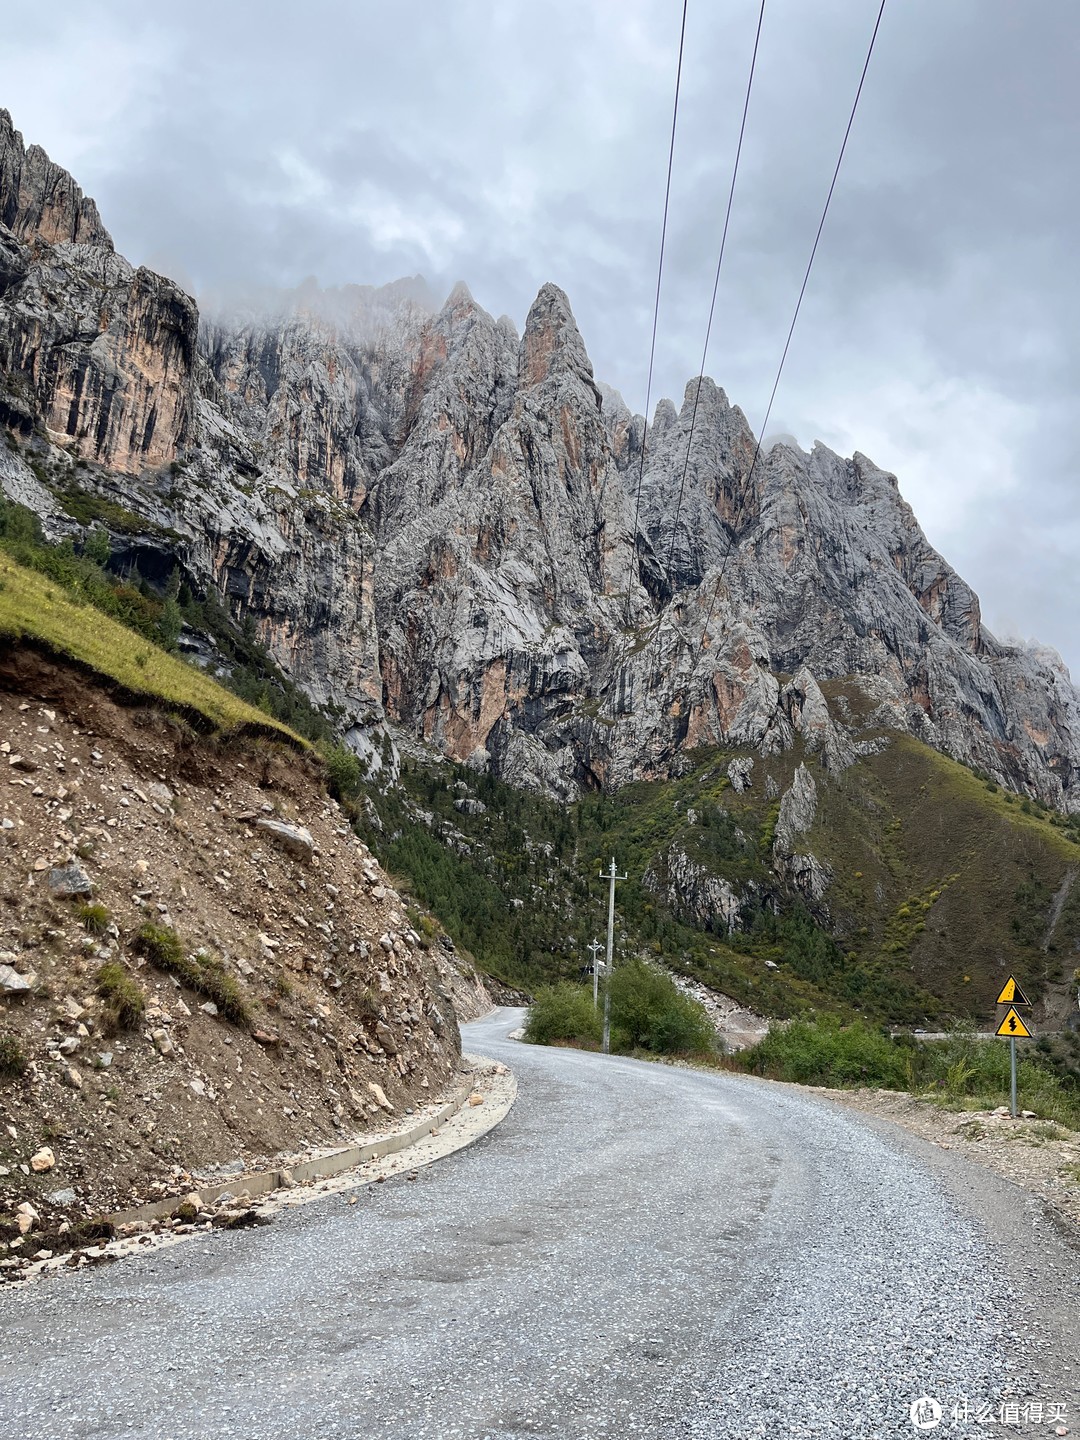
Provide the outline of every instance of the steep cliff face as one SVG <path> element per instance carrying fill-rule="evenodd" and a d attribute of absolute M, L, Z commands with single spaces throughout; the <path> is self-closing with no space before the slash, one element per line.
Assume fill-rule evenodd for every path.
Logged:
<path fill-rule="evenodd" d="M 27 241 L 37 238 L 47 244 L 82 243 L 113 250 L 112 242 L 100 219 L 95 202 L 85 196 L 69 174 L 51 162 L 43 150 L 35 144 L 25 149 L 8 111 L 0 108 L 0 222 L 20 240 Z"/>
<path fill-rule="evenodd" d="M 831 769 L 857 754 L 857 714 L 830 710 L 821 683 L 857 676 L 869 713 L 1064 809 L 1080 809 L 1080 698 L 1053 653 L 1002 645 L 982 627 L 977 598 L 927 542 L 892 477 L 865 459 L 779 444 L 759 454 L 744 416 L 710 380 L 689 385 L 681 410 L 664 400 L 649 427 L 596 379 L 566 296 L 553 284 L 542 287 L 519 339 L 510 320 L 489 317 L 460 285 L 434 314 L 416 281 L 325 296 L 304 287 L 272 319 L 203 321 L 176 285 L 117 258 L 90 202 L 40 151 L 26 150 L 4 116 L 0 145 L 0 421 L 48 458 L 65 485 L 96 489 L 147 522 L 140 546 L 222 592 L 300 685 L 362 727 L 383 717 L 455 758 L 557 795 L 668 772 L 682 750 L 711 741 L 782 751 L 800 734 L 818 734 Z M 17 455 L 6 457 L 0 482 L 41 509 L 63 507 Z"/>
<path fill-rule="evenodd" d="M 173 283 L 116 255 L 92 201 L 37 146 L 25 151 L 6 111 L 0 111 L 0 366 L 9 396 L 2 417 L 28 431 L 36 420 L 81 456 L 128 475 L 168 464 L 193 437 L 197 312 L 194 302 Z"/>

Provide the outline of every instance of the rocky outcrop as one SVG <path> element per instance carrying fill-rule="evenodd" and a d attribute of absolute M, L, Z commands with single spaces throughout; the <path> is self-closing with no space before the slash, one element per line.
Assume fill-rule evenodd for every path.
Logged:
<path fill-rule="evenodd" d="M 792 784 L 781 798 L 773 843 L 773 864 L 778 874 L 785 878 L 813 904 L 819 907 L 832 877 L 828 869 L 813 854 L 796 843 L 812 828 L 817 810 L 817 787 L 805 764 L 800 764 L 796 770 Z"/>
<path fill-rule="evenodd" d="M 747 897 L 739 893 L 729 881 L 715 873 L 715 869 L 690 856 L 680 843 L 675 842 L 668 849 L 662 866 L 649 868 L 644 878 L 645 888 L 663 896 L 674 912 L 693 924 L 722 933 L 728 933 L 741 928 L 741 913 Z"/>
<path fill-rule="evenodd" d="M 0 108 L 0 221 L 18 240 L 27 241 L 37 238 L 47 244 L 78 243 L 113 249 L 112 240 L 102 224 L 95 203 L 85 196 L 69 174 L 51 161 L 40 147 L 32 145 L 26 150 L 8 111 Z"/>
<path fill-rule="evenodd" d="M 143 268 L 134 268 L 116 254 L 91 200 L 37 146 L 25 151 L 6 111 L 0 113 L 0 419 L 25 435 L 41 425 L 80 457 L 130 475 L 168 464 L 193 438 L 197 312 L 194 302 L 172 282 Z"/>
<path fill-rule="evenodd" d="M 649 427 L 595 377 L 567 297 L 554 284 L 542 287 L 520 337 L 458 286 L 436 314 L 417 282 L 325 294 L 305 285 L 268 317 L 199 319 L 193 302 L 171 283 L 116 257 L 89 200 L 39 152 L 25 150 L 8 121 L 0 139 L 0 423 L 36 456 L 5 456 L 0 483 L 64 531 L 63 488 L 92 488 L 146 525 L 124 537 L 125 553 L 156 579 L 178 562 L 196 586 L 216 589 L 317 703 L 335 706 L 358 747 L 384 719 L 449 756 L 557 796 L 667 773 L 680 752 L 703 744 L 736 745 L 773 755 L 798 743 L 837 773 L 883 730 L 904 730 L 1012 786 L 1067 809 L 1080 809 L 1080 696 L 1052 651 L 1003 645 L 982 626 L 977 598 L 927 542 L 892 477 L 865 458 L 777 443 L 759 453 L 743 414 L 710 379 L 688 386 L 681 409 L 662 400 Z M 855 680 L 868 700 L 839 710 L 827 682 Z"/>

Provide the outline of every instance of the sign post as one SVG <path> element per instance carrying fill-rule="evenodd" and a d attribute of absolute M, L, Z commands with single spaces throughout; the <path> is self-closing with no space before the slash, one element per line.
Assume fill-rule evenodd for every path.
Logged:
<path fill-rule="evenodd" d="M 1017 1072 L 1016 1041 L 1018 1037 L 1030 1038 L 1031 1033 L 1015 1008 L 1016 1004 L 1030 1007 L 1030 1004 L 1014 977 L 1010 976 L 997 997 L 997 1004 L 1009 1007 L 997 1028 L 996 1035 L 1008 1038 L 1010 1043 L 1011 1078 L 1010 1093 L 1010 1116 L 1015 1119 L 1017 1115 Z"/>

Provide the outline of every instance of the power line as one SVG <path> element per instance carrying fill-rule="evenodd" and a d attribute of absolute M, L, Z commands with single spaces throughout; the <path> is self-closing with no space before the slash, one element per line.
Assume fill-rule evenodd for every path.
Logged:
<path fill-rule="evenodd" d="M 645 413 L 645 422 L 634 512 L 633 541 L 636 550 L 642 482 L 647 442 L 649 409 L 650 405 L 662 280 L 671 184 L 681 82 L 688 0 L 683 1 L 678 57 L 662 225 L 649 359 Z M 631 587 L 631 580 L 628 576 L 625 619 L 629 624 Z"/>
<path fill-rule="evenodd" d="M 805 294 L 855 117 L 885 8 L 886 0 L 881 0 L 880 6 L 852 107 L 805 273 L 762 425 L 759 430 L 751 465 L 744 488 L 748 490 L 760 455 L 762 443 Z M 724 574 L 733 548 L 733 544 L 724 557 L 717 580 L 708 615 L 699 640 L 695 666 L 703 651 L 705 638 L 714 612 Z"/>
<path fill-rule="evenodd" d="M 671 580 L 671 565 L 690 459 L 692 443 L 711 334 L 718 291 L 746 126 L 750 98 L 755 72 L 766 0 L 761 1 L 740 127 L 713 287 L 700 369 L 696 388 L 686 452 L 679 488 L 677 504 L 665 570 Z"/>

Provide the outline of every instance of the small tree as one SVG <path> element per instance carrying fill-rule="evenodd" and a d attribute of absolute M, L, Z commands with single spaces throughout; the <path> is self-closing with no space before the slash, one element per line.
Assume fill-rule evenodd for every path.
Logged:
<path fill-rule="evenodd" d="M 95 526 L 86 536 L 83 545 L 83 555 L 104 570 L 107 565 L 111 555 L 111 544 L 108 532 L 102 526 Z"/>

